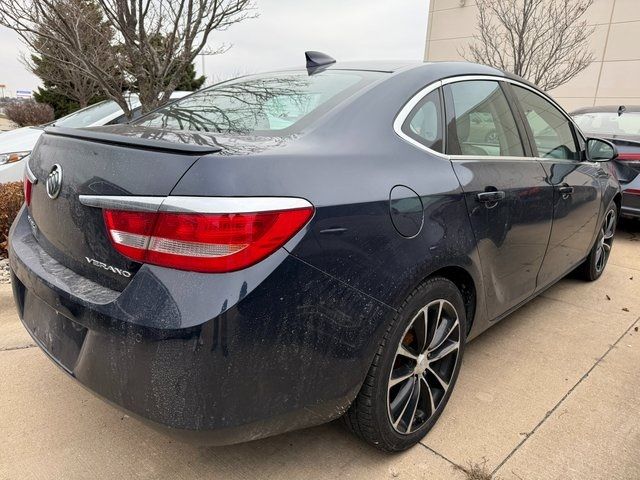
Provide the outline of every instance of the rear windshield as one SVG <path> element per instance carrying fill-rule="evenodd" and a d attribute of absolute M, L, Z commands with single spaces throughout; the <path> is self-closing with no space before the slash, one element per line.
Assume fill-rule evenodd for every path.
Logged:
<path fill-rule="evenodd" d="M 620 115 L 615 112 L 595 112 L 591 113 L 577 114 L 572 117 L 583 131 L 595 134 L 616 135 L 640 135 L 640 113 L 631 112 Z"/>
<path fill-rule="evenodd" d="M 358 90 L 378 79 L 384 74 L 376 72 L 350 71 L 334 71 L 330 70 L 309 76 L 306 71 L 283 72 L 245 77 L 216 85 L 155 111 L 134 123 L 138 125 L 179 130 L 248 134 L 255 133 L 278 135 L 296 131 L 336 105 Z"/>

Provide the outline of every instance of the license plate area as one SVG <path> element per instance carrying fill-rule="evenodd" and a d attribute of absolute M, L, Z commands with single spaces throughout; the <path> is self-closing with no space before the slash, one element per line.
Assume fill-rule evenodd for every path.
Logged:
<path fill-rule="evenodd" d="M 25 326 L 41 347 L 58 363 L 71 374 L 74 369 L 88 329 L 76 323 L 58 312 L 36 296 L 27 290 L 24 297 L 23 315 L 22 319 Z"/>

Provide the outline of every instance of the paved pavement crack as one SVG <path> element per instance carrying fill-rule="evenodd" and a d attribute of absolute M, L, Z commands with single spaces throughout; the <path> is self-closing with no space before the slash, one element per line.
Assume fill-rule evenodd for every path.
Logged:
<path fill-rule="evenodd" d="M 444 460 L 450 464 L 455 468 L 464 471 L 464 468 L 437 451 L 428 446 L 421 442 L 419 442 L 420 445 L 432 453 Z"/>
<path fill-rule="evenodd" d="M 16 346 L 14 347 L 0 348 L 0 352 L 12 351 L 16 350 L 27 349 L 36 347 L 36 345 L 34 344 L 28 344 L 30 345 Z"/>
<path fill-rule="evenodd" d="M 591 373 L 602 361 L 617 345 L 640 321 L 640 317 L 639 317 L 629 325 L 629 326 L 618 338 L 614 343 L 610 345 L 603 355 L 601 355 L 589 369 L 566 393 L 555 405 L 551 410 L 547 411 L 545 415 L 540 421 L 516 446 L 494 469 L 491 473 L 492 478 L 498 471 L 535 433 L 558 408 L 565 400 Z"/>

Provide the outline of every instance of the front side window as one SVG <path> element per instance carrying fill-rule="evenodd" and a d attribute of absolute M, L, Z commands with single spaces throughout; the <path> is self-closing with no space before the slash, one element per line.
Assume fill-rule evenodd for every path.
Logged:
<path fill-rule="evenodd" d="M 443 150 L 443 139 L 440 95 L 438 89 L 426 95 L 413 109 L 402 126 L 402 130 L 405 134 L 429 148 L 442 154 Z"/>
<path fill-rule="evenodd" d="M 514 85 L 513 90 L 523 110 L 527 122 L 532 133 L 539 157 L 544 158 L 580 160 L 580 155 L 576 145 L 571 124 L 565 115 L 549 101 L 527 89 Z"/>
<path fill-rule="evenodd" d="M 451 137 L 452 149 L 450 153 L 474 156 L 524 156 L 524 150 L 516 122 L 505 95 L 497 81 L 481 81 L 457 82 L 447 86 L 453 103 L 453 112 L 454 120 L 448 129 Z"/>
<path fill-rule="evenodd" d="M 299 130 L 302 126 L 333 107 L 353 93 L 385 75 L 378 72 L 328 70 L 311 76 L 305 71 L 294 71 L 250 76 L 219 84 L 179 100 L 140 119 L 136 124 L 160 128 L 222 133 L 279 135 Z"/>

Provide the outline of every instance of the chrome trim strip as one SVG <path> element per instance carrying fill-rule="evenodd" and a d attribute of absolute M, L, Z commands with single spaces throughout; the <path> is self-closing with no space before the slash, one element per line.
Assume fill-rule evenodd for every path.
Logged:
<path fill-rule="evenodd" d="M 311 203 L 305 199 L 293 197 L 201 197 L 179 196 L 157 197 L 129 196 L 80 195 L 79 200 L 85 206 L 108 209 L 131 211 L 141 211 L 152 212 L 161 211 L 165 212 L 202 213 L 250 213 L 280 210 L 287 210 L 312 207 Z"/>
<path fill-rule="evenodd" d="M 30 168 L 27 160 L 25 163 L 25 175 L 29 181 L 33 184 L 37 184 L 38 180 L 37 178 Z"/>
<path fill-rule="evenodd" d="M 532 161 L 557 164 L 557 163 L 589 165 L 597 165 L 598 162 L 591 162 L 583 160 L 565 159 L 560 159 L 541 157 L 529 157 L 507 156 L 503 156 L 459 155 L 451 155 L 450 157 L 451 161 L 461 162 L 486 161 Z"/>
<path fill-rule="evenodd" d="M 168 196 L 160 207 L 160 211 L 171 212 L 223 213 L 243 213 L 262 212 L 280 210 L 287 210 L 312 207 L 311 203 L 305 199 L 292 197 L 202 197 Z"/>
<path fill-rule="evenodd" d="M 565 159 L 557 158 L 559 159 L 548 157 L 532 157 L 536 160 L 540 162 L 551 163 L 561 163 L 572 164 L 591 165 L 595 165 L 599 162 L 592 162 L 585 160 Z"/>
<path fill-rule="evenodd" d="M 463 76 L 458 76 L 445 79 L 441 81 L 442 85 L 464 81 L 482 80 L 499 81 L 516 85 L 528 90 L 553 104 L 577 130 L 580 135 L 584 136 L 574 120 L 556 101 L 544 92 L 525 83 L 518 80 L 507 77 L 484 75 L 465 75 Z"/>
<path fill-rule="evenodd" d="M 165 198 L 166 197 L 125 196 L 114 196 L 92 195 L 80 195 L 79 200 L 84 206 L 116 210 L 153 212 L 157 212 Z"/>
<path fill-rule="evenodd" d="M 477 155 L 451 155 L 450 157 L 452 161 L 537 161 L 536 157 L 510 156 L 493 156 L 485 155 L 487 156 Z"/>
<path fill-rule="evenodd" d="M 393 124 L 393 128 L 397 135 L 407 142 L 422 150 L 442 158 L 449 159 L 449 156 L 431 149 L 406 134 L 402 131 L 402 127 L 410 113 L 421 100 L 427 95 L 438 88 L 443 84 L 440 80 L 427 86 L 412 97 L 404 106 L 397 115 Z"/>
<path fill-rule="evenodd" d="M 504 82 L 520 86 L 534 93 L 553 104 L 565 117 L 574 127 L 576 131 L 584 140 L 584 136 L 574 120 L 557 102 L 543 92 L 522 82 L 512 78 L 493 75 L 460 75 L 439 80 L 427 86 L 414 95 L 399 112 L 394 120 L 393 127 L 396 134 L 409 143 L 425 151 L 443 158 L 464 160 L 473 159 L 486 159 L 490 157 L 477 157 L 467 158 L 470 156 L 460 155 L 448 155 L 437 152 L 425 146 L 402 132 L 402 126 L 413 108 L 428 94 L 436 89 L 448 84 L 464 81 L 469 81 L 480 80 Z M 529 160 L 535 157 L 492 157 L 503 159 L 525 158 Z"/>

